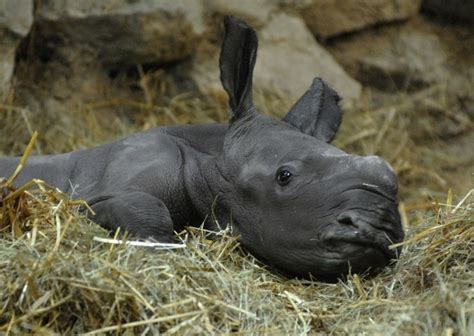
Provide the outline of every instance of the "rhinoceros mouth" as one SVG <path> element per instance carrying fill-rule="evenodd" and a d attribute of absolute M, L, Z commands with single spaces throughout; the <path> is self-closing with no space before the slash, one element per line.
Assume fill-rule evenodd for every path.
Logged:
<path fill-rule="evenodd" d="M 376 242 L 371 240 L 365 239 L 337 238 L 339 239 L 334 239 L 326 240 L 325 243 L 336 248 L 340 248 L 342 246 L 350 246 L 354 247 L 351 250 L 363 250 L 367 251 L 369 250 L 379 252 L 384 256 L 387 262 L 393 259 L 398 259 L 398 253 L 394 250 L 390 249 L 389 245 L 384 243 Z M 350 255 L 345 257 L 346 259 L 350 259 Z"/>
<path fill-rule="evenodd" d="M 328 250 L 337 251 L 343 251 L 347 250 L 347 252 L 342 252 L 342 255 L 349 254 L 349 255 L 355 251 L 376 251 L 384 255 L 387 261 L 398 258 L 400 253 L 400 249 L 393 249 L 389 247 L 393 244 L 398 243 L 401 239 L 395 234 L 395 230 L 386 230 L 386 228 L 382 229 L 372 226 L 368 220 L 358 220 L 355 224 L 347 227 L 339 222 L 332 224 L 338 228 L 337 230 L 330 230 L 321 235 L 321 239 Z"/>
<path fill-rule="evenodd" d="M 382 269 L 392 263 L 394 259 L 394 255 L 387 248 L 374 244 L 357 241 L 336 240 L 332 242 L 334 248 L 315 256 L 311 256 L 310 251 L 285 251 L 286 258 L 258 258 L 263 262 L 268 265 L 271 269 L 287 277 L 308 278 L 313 277 L 321 281 L 334 282 L 338 279 L 343 279 L 350 273 L 375 275 Z M 309 258 L 303 264 L 299 256 L 305 256 Z M 296 258 L 294 262 L 289 261 L 289 256 Z M 343 251 L 335 251 L 338 249 Z"/>

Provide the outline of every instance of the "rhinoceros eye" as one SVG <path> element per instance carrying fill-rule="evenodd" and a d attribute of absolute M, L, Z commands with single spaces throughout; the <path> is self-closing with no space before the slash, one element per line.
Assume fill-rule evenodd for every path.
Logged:
<path fill-rule="evenodd" d="M 285 168 L 280 168 L 282 169 L 279 169 L 276 175 L 276 179 L 278 183 L 282 186 L 287 185 L 290 181 L 291 180 L 293 175 L 289 170 Z"/>

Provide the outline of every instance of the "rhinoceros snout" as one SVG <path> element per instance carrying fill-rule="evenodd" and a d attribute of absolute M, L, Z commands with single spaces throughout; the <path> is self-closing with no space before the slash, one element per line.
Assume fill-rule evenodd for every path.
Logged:
<path fill-rule="evenodd" d="M 383 211 L 378 211 L 370 210 L 370 212 L 380 212 L 376 215 L 368 216 L 369 211 L 357 210 L 352 209 L 341 213 L 337 217 L 337 223 L 347 227 L 348 237 L 352 238 L 352 242 L 362 245 L 366 245 L 376 247 L 383 251 L 389 259 L 395 259 L 400 255 L 401 249 L 391 249 L 390 245 L 401 242 L 404 236 L 403 231 L 401 227 L 400 218 L 396 209 Z M 341 236 L 344 237 L 343 233 Z"/>

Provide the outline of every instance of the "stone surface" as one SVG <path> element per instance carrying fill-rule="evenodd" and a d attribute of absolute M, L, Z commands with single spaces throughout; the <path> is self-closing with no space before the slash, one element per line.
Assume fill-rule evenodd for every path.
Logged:
<path fill-rule="evenodd" d="M 474 48 L 474 36 L 468 27 L 456 26 L 447 27 L 433 22 L 426 18 L 419 16 L 402 25 L 382 27 L 374 31 L 369 31 L 335 41 L 328 49 L 352 76 L 365 85 L 393 95 L 397 102 L 399 93 L 428 96 L 422 92 L 435 92 L 436 99 L 428 98 L 417 106 L 420 119 L 415 121 L 419 123 L 420 137 L 429 136 L 429 132 L 423 132 L 423 124 L 440 137 L 450 137 L 466 131 L 471 127 L 474 116 L 474 58 L 471 53 Z"/>
<path fill-rule="evenodd" d="M 35 34 L 21 64 L 17 75 L 20 83 L 36 82 L 36 85 L 20 85 L 17 97 L 19 102 L 34 106 L 43 111 L 47 109 L 60 110 L 76 109 L 81 104 L 99 100 L 136 98 L 137 91 L 125 85 L 117 86 L 115 77 L 124 75 L 131 69 L 136 73 L 138 65 L 149 64 L 155 67 L 166 66 L 182 60 L 193 54 L 205 27 L 202 16 L 202 7 L 200 1 L 187 0 L 167 1 L 138 0 L 134 1 L 122 0 L 103 2 L 89 0 L 79 1 L 44 0 L 36 2 L 35 19 Z M 48 100 L 52 101 L 47 108 L 45 105 Z M 37 98 L 38 103 L 32 103 Z"/>
<path fill-rule="evenodd" d="M 347 0 L 343 1 L 325 0 L 305 0 L 297 2 L 299 12 L 312 32 L 318 37 L 322 39 L 326 39 L 338 35 L 359 30 L 371 26 L 382 23 L 403 20 L 412 17 L 418 12 L 421 4 L 421 0 Z"/>
<path fill-rule="evenodd" d="M 4 101 L 10 93 L 12 79 L 15 67 L 15 54 L 21 39 L 27 35 L 33 23 L 33 0 L 0 0 L 0 102 Z"/>
<path fill-rule="evenodd" d="M 81 1 L 42 0 L 37 3 L 35 19 L 38 27 L 38 33 L 43 40 L 47 40 L 56 47 L 74 47 L 92 50 L 103 64 L 167 63 L 181 60 L 189 56 L 193 52 L 200 35 L 204 29 L 204 24 L 202 20 L 203 9 L 200 1 L 188 0 L 165 1 L 139 0 L 135 1 L 121 0 L 109 2 L 103 2 L 90 0 Z"/>
<path fill-rule="evenodd" d="M 441 79 L 446 73 L 445 65 L 448 58 L 449 52 L 446 47 L 440 40 L 438 36 L 428 32 L 403 30 L 394 38 L 385 40 L 377 45 L 378 51 L 367 55 L 359 60 L 359 68 L 357 78 L 372 86 L 385 90 L 395 90 L 416 89 L 428 86 L 435 83 Z"/>
<path fill-rule="evenodd" d="M 348 72 L 363 84 L 387 91 L 408 90 L 417 90 L 449 79 L 453 77 L 466 76 L 474 68 L 474 59 L 471 54 L 474 47 L 474 36 L 470 33 L 468 28 L 460 27 L 453 27 L 449 30 L 430 21 L 420 16 L 403 25 L 387 27 L 382 27 L 374 31 L 369 31 L 341 39 L 327 48 L 344 67 Z"/>
<path fill-rule="evenodd" d="M 9 31 L 13 34 L 18 36 L 23 37 L 27 35 L 30 29 L 33 22 L 33 0 L 0 0 L 0 28 L 5 29 Z"/>
<path fill-rule="evenodd" d="M 20 106 L 27 106 L 34 116 L 41 115 L 50 120 L 54 120 L 54 116 L 61 116 L 51 130 L 63 127 L 67 129 L 67 122 L 73 122 L 75 114 L 86 113 L 91 108 L 99 109 L 104 115 L 123 112 L 132 113 L 137 110 L 136 104 L 150 103 L 154 97 L 149 97 L 141 85 L 140 79 L 146 71 L 170 67 L 191 56 L 205 28 L 200 1 L 188 0 L 169 1 L 135 0 L 94 1 L 43 0 L 36 2 L 34 32 L 33 38 L 24 44 L 29 46 L 23 50 L 15 71 L 17 85 L 15 89 L 15 103 Z"/>
<path fill-rule="evenodd" d="M 452 0 L 448 1 L 444 0 L 423 0 L 422 8 L 427 11 L 433 13 L 437 15 L 451 19 L 459 19 L 474 22 L 474 0 Z"/>
<path fill-rule="evenodd" d="M 269 22 L 258 33 L 260 42 L 254 76 L 254 87 L 259 90 L 276 93 L 295 101 L 305 92 L 310 85 L 314 77 L 321 77 L 333 87 L 344 98 L 343 103 L 350 106 L 354 99 L 358 99 L 361 92 L 361 87 L 359 83 L 350 77 L 328 52 L 317 43 L 311 33 L 300 18 L 279 13 L 273 16 Z M 218 48 L 216 47 L 212 55 L 206 54 L 200 56 L 195 59 L 191 75 L 202 92 L 207 93 L 213 93 L 223 91 L 219 80 L 218 63 Z"/>
<path fill-rule="evenodd" d="M 238 1 L 220 0 L 205 0 L 204 4 L 207 12 L 216 13 L 223 15 L 234 15 L 244 20 L 249 24 L 257 28 L 265 24 L 273 11 L 277 10 L 277 3 L 272 0 L 242 0 Z"/>
<path fill-rule="evenodd" d="M 255 74 L 255 84 L 271 91 L 273 87 L 295 99 L 299 97 L 310 85 L 315 76 L 323 78 L 330 85 L 346 100 L 359 99 L 361 88 L 360 84 L 350 77 L 326 50 L 317 43 L 300 18 L 288 16 L 282 13 L 274 16 L 267 26 L 261 32 L 261 46 Z"/>

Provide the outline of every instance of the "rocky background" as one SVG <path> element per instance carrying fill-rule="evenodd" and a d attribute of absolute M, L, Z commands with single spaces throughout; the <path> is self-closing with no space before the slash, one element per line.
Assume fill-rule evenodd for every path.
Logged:
<path fill-rule="evenodd" d="M 396 113 L 410 109 L 410 140 L 427 146 L 441 156 L 452 155 L 462 160 L 447 168 L 447 178 L 432 171 L 441 189 L 452 185 L 464 190 L 472 186 L 474 93 L 474 1 L 408 0 L 240 0 L 100 0 L 0 0 L 0 123 L 17 122 L 17 127 L 8 131 L 0 127 L 6 145 L 0 149 L 5 154 L 20 153 L 32 129 L 39 129 L 46 139 L 48 134 L 59 139 L 57 134 L 68 134 L 80 115 L 89 118 L 84 128 L 109 120 L 112 128 L 112 116 L 119 114 L 132 118 L 138 111 L 149 110 L 169 116 L 165 123 L 196 121 L 191 118 L 177 119 L 167 106 L 183 95 L 198 95 L 220 101 L 225 108 L 226 96 L 221 87 L 218 76 L 218 54 L 223 32 L 222 17 L 229 14 L 239 16 L 255 27 L 259 34 L 260 45 L 255 74 L 255 89 L 266 97 L 274 97 L 271 114 L 279 115 L 305 91 L 315 76 L 321 76 L 342 95 L 346 116 L 356 110 L 370 111 L 374 115 L 387 112 L 387 107 L 395 107 Z M 225 121 L 225 113 L 200 118 L 206 120 Z M 60 151 L 66 147 L 57 144 L 42 152 Z M 76 148 L 101 142 L 100 137 L 90 143 L 82 142 Z M 405 167 L 401 162 L 396 170 L 400 173 Z M 456 174 L 449 178 L 449 169 L 456 170 Z M 353 136 L 365 136 L 352 129 Z M 400 143 L 406 140 L 400 133 Z"/>

